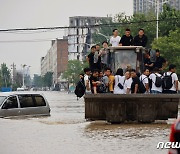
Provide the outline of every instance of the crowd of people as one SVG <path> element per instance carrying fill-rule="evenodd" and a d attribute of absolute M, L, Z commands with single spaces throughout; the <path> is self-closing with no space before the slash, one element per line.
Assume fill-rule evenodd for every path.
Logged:
<path fill-rule="evenodd" d="M 150 72 L 149 68 L 145 68 L 143 74 L 141 74 L 137 73 L 135 69 L 126 70 L 124 73 L 122 68 L 118 69 L 115 75 L 114 76 L 110 68 L 105 68 L 104 72 L 100 71 L 96 69 L 92 71 L 92 74 L 90 68 L 85 68 L 84 71 L 85 75 L 80 77 L 84 80 L 84 84 L 86 88 L 86 94 L 91 94 L 104 93 L 125 94 L 131 94 L 144 93 L 148 94 L 149 93 L 156 94 L 163 93 L 174 94 L 178 92 L 178 78 L 176 73 L 176 66 L 172 64 L 170 65 L 169 66 L 169 71 L 165 72 L 166 73 L 161 74 L 160 70 L 156 67 L 151 71 Z"/>
<path fill-rule="evenodd" d="M 178 78 L 176 72 L 176 66 L 172 64 L 169 65 L 169 69 L 166 73 L 164 70 L 167 66 L 167 62 L 160 54 L 160 52 L 157 48 L 156 53 L 156 61 L 152 62 L 150 57 L 150 53 L 146 52 L 144 56 L 144 70 L 142 74 L 141 74 L 134 69 L 128 66 L 126 70 L 119 68 L 114 75 L 111 69 L 112 68 L 108 68 L 108 42 L 104 41 L 101 49 L 99 44 L 91 47 L 91 53 L 87 56 L 87 60 L 89 64 L 89 68 L 84 68 L 84 74 L 80 77 L 83 81 L 85 88 L 85 93 L 87 94 L 94 93 L 92 94 L 103 93 L 126 94 L 147 93 L 151 93 L 155 94 L 162 93 L 177 93 L 178 89 Z M 142 29 L 139 30 L 138 35 L 133 38 L 131 35 L 130 29 L 125 29 L 125 33 L 122 37 L 118 36 L 118 29 L 113 29 L 113 35 L 110 40 L 110 45 L 114 47 L 117 46 L 132 46 L 132 45 L 145 47 L 147 43 L 147 37 L 144 33 L 144 30 Z"/>
<path fill-rule="evenodd" d="M 107 56 L 109 44 L 110 42 L 110 46 L 114 47 L 121 46 L 141 46 L 146 47 L 146 46 L 148 39 L 146 35 L 145 36 L 144 31 L 143 29 L 139 29 L 138 35 L 133 38 L 131 34 L 130 28 L 125 30 L 125 36 L 124 34 L 121 38 L 118 34 L 118 30 L 116 29 L 113 30 L 113 35 L 111 38 L 109 43 L 106 41 L 102 42 L 102 49 L 101 49 L 99 44 L 95 45 L 91 47 L 91 52 L 87 57 L 87 61 L 89 62 L 89 66 L 91 70 L 91 71 L 95 69 L 102 70 L 104 70 L 107 66 L 108 60 L 108 56 Z"/>

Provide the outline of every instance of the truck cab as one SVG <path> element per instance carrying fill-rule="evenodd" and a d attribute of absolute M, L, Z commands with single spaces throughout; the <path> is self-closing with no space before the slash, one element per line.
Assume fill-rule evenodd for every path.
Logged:
<path fill-rule="evenodd" d="M 110 67 L 114 73 L 115 73 L 118 68 L 122 68 L 125 72 L 126 69 L 134 69 L 138 72 L 142 73 L 144 68 L 144 63 L 143 65 L 144 60 L 144 56 L 143 56 L 145 52 L 145 48 L 141 46 L 120 46 L 118 47 L 109 47 L 108 58 L 108 67 Z"/>

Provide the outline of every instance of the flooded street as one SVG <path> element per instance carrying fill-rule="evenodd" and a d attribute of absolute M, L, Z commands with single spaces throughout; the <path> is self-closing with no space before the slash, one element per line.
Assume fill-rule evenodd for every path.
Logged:
<path fill-rule="evenodd" d="M 0 119 L 0 130 L 1 134 L 0 147 L 0 153 L 3 154 L 73 154 L 93 154 L 91 153 L 106 154 L 112 153 L 115 154 L 145 154 L 162 154 L 167 153 L 167 150 L 156 149 L 157 143 L 160 142 L 167 142 L 169 138 L 170 125 L 164 123 L 154 124 L 126 124 L 112 125 L 102 121 L 96 122 L 87 122 L 84 118 L 84 104 L 83 99 L 77 101 L 75 95 L 59 92 L 44 92 L 44 94 L 48 100 L 51 108 L 51 116 L 49 117 L 32 118 L 6 119 Z"/>

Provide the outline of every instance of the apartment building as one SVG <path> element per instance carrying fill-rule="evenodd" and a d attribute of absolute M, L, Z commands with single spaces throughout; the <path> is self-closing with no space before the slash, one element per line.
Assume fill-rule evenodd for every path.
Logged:
<path fill-rule="evenodd" d="M 46 56 L 41 58 L 41 74 L 42 76 L 46 74 L 48 72 L 53 72 L 53 83 L 58 83 L 60 79 L 61 74 L 66 70 L 68 62 L 68 42 L 67 38 L 62 38 L 64 39 L 60 39 L 52 40 L 51 48 L 48 51 L 46 55 Z"/>
<path fill-rule="evenodd" d="M 178 9 L 176 10 L 180 10 L 180 0 L 137 0 L 133 0 L 133 10 L 134 14 L 137 13 L 149 13 L 147 12 L 152 11 L 156 12 L 157 2 L 158 1 L 159 3 L 159 12 L 162 12 L 163 10 L 163 4 L 167 3 L 168 4 L 173 8 Z"/>
<path fill-rule="evenodd" d="M 82 16 L 75 16 L 69 18 L 69 27 L 70 27 L 68 31 L 68 51 L 69 55 L 68 56 L 69 60 L 72 60 L 77 59 L 81 61 L 85 60 L 85 59 L 90 48 L 92 44 L 92 33 L 93 33 L 98 30 L 98 27 L 92 27 L 92 25 L 96 25 L 101 23 L 103 19 L 104 20 L 109 21 L 113 19 L 110 17 L 100 17 Z M 84 29 L 83 27 L 84 25 Z"/>

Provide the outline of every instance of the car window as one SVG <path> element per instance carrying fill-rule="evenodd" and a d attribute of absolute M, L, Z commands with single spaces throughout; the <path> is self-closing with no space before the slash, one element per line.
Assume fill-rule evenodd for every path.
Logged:
<path fill-rule="evenodd" d="M 2 107 L 2 109 L 9 109 L 14 108 L 18 108 L 18 106 L 17 97 L 15 96 L 11 96 L 13 97 L 9 97 L 5 102 Z"/>
<path fill-rule="evenodd" d="M 6 97 L 7 96 L 0 96 L 0 106 L 1 106 Z"/>
<path fill-rule="evenodd" d="M 19 99 L 21 108 L 30 107 L 35 107 L 35 104 L 31 96 L 32 95 L 19 95 L 18 97 Z"/>
<path fill-rule="evenodd" d="M 34 96 L 34 98 L 36 102 L 36 106 L 46 106 L 46 103 L 43 97 L 39 95 L 40 96 L 36 95 L 38 96 Z"/>

